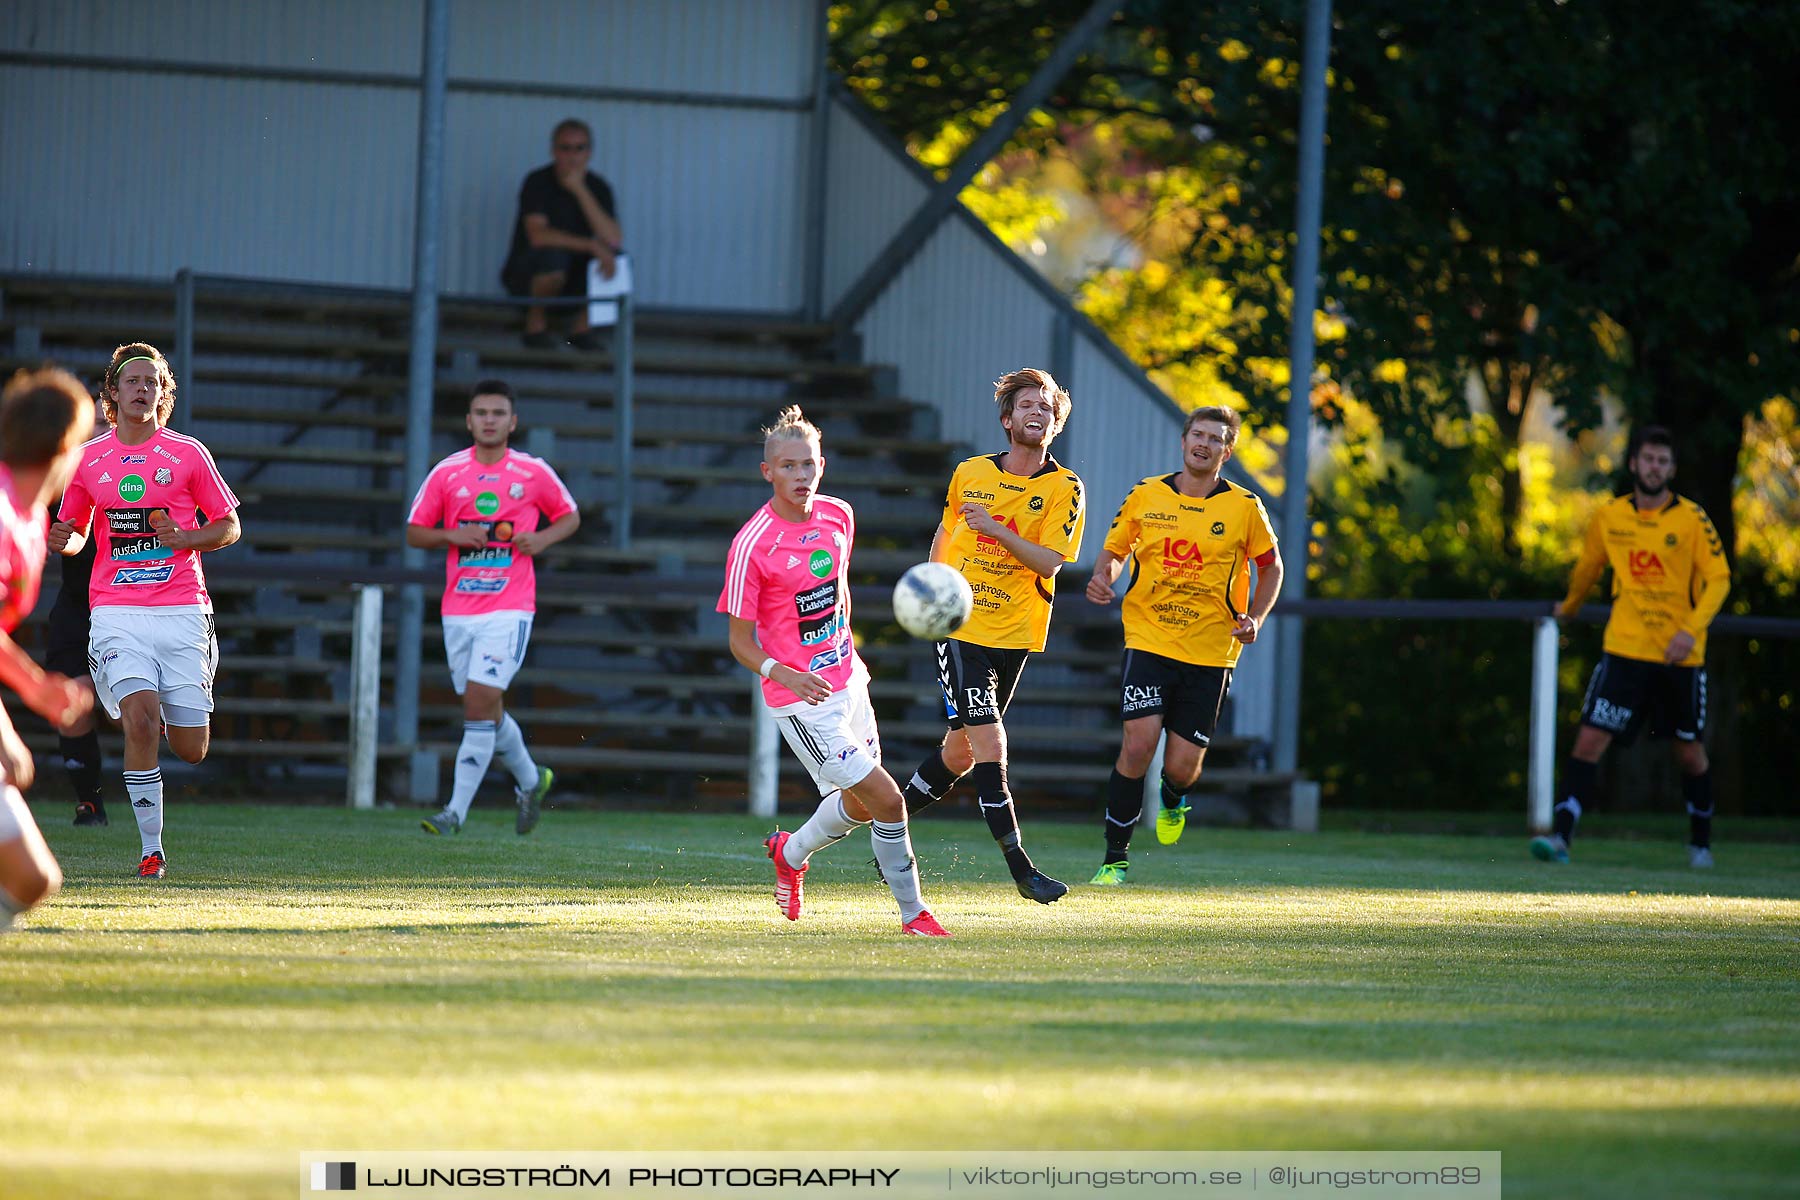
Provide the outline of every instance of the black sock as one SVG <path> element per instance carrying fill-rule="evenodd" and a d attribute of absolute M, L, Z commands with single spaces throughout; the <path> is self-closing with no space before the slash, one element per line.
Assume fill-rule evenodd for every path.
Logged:
<path fill-rule="evenodd" d="M 63 736 L 59 737 L 59 747 L 77 803 L 92 803 L 98 807 L 102 806 L 101 780 L 102 762 L 97 729 L 75 737 Z"/>
<path fill-rule="evenodd" d="M 1572 843 L 1576 824 L 1591 795 L 1597 775 L 1598 764 L 1584 761 L 1571 756 L 1565 762 L 1562 788 L 1553 815 L 1553 830 L 1567 844 Z"/>
<path fill-rule="evenodd" d="M 1682 775 L 1682 788 L 1690 820 L 1690 832 L 1689 843 L 1695 847 L 1709 848 L 1713 813 L 1710 767 L 1698 775 Z"/>
<path fill-rule="evenodd" d="M 909 815 L 916 815 L 930 805 L 946 795 L 960 777 L 951 771 L 944 761 L 941 750 L 930 755 L 922 761 L 912 777 L 902 789 Z"/>
<path fill-rule="evenodd" d="M 1106 851 L 1105 863 L 1128 862 L 1128 849 L 1133 829 L 1142 811 L 1143 779 L 1124 776 L 1115 767 L 1109 778 L 1105 821 Z"/>
<path fill-rule="evenodd" d="M 1024 850 L 1008 785 L 1005 764 L 997 762 L 976 762 L 970 773 L 977 790 L 978 801 L 983 817 L 1015 877 L 1032 869 L 1032 862 Z"/>
<path fill-rule="evenodd" d="M 1161 806 L 1167 809 L 1176 809 L 1182 807 L 1186 802 L 1186 796 L 1173 787 L 1166 774 L 1159 775 Z"/>

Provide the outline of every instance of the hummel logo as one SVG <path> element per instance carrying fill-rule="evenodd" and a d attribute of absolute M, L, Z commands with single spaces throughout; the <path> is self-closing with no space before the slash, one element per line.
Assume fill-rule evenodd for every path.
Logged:
<path fill-rule="evenodd" d="M 133 802 L 134 807 L 141 807 L 152 808 L 156 807 L 156 802 L 148 798 L 141 798 Z"/>

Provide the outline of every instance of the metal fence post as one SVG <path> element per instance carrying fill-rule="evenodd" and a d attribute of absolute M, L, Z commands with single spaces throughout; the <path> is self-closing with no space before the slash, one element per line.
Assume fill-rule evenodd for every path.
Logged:
<path fill-rule="evenodd" d="M 379 585 L 362 585 L 357 590 L 353 628 L 349 738 L 350 750 L 347 803 L 352 809 L 373 809 L 375 802 L 377 752 L 379 725 L 379 693 L 383 597 Z"/>
<path fill-rule="evenodd" d="M 613 522 L 614 542 L 619 549 L 630 549 L 633 517 L 632 508 L 633 483 L 631 465 L 634 435 L 633 336 L 636 306 L 630 294 L 619 297 L 618 323 L 615 334 L 615 438 L 616 466 L 615 477 L 617 488 Z"/>
<path fill-rule="evenodd" d="M 190 412 L 195 402 L 195 381 L 193 375 L 195 308 L 195 281 L 192 269 L 184 267 L 176 273 L 175 282 L 176 330 L 175 361 L 172 365 L 177 382 L 177 397 L 184 398 Z M 177 423 L 177 414 L 171 412 L 170 424 Z"/>
<path fill-rule="evenodd" d="M 1552 821 L 1556 735 L 1555 728 L 1559 650 L 1559 629 L 1555 617 L 1545 616 L 1537 620 L 1534 634 L 1530 720 L 1528 795 L 1528 829 L 1535 833 L 1549 831 Z"/>
<path fill-rule="evenodd" d="M 773 817 L 777 811 L 778 775 L 778 732 L 774 716 L 763 698 L 761 677 L 753 677 L 750 709 L 752 720 L 748 778 L 749 813 L 757 817 Z"/>
<path fill-rule="evenodd" d="M 425 0 L 419 92 L 419 122 L 411 325 L 405 442 L 405 488 L 409 498 L 422 484 L 428 471 L 435 382 L 439 310 L 439 262 L 442 238 L 442 182 L 444 171 L 448 44 L 450 29 L 450 0 Z M 437 800 L 436 758 L 419 747 L 419 718 L 423 597 L 421 584 L 409 583 L 402 589 L 398 631 L 395 694 L 395 740 L 412 752 L 407 796 L 414 804 Z M 405 545 L 401 562 L 414 571 L 425 565 L 424 551 Z"/>

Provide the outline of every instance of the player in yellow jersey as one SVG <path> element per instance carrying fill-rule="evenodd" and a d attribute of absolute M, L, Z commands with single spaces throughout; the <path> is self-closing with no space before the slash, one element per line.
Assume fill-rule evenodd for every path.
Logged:
<path fill-rule="evenodd" d="M 1050 618 L 1055 577 L 1063 565 L 1076 559 L 1086 517 L 1081 480 L 1049 454 L 1050 445 L 1067 421 L 1072 400 L 1047 371 L 1026 367 L 1003 376 L 994 385 L 1000 423 L 1009 440 L 1006 452 L 968 459 L 953 472 L 940 525 L 934 536 L 929 557 L 954 567 L 969 581 L 974 599 L 970 620 L 935 648 L 949 727 L 940 749 L 923 761 L 904 790 L 910 812 L 917 813 L 940 797 L 965 773 L 973 774 L 980 808 L 1021 895 L 1048 905 L 1067 893 L 1066 885 L 1040 872 L 1024 850 L 1007 779 L 1007 745 L 1002 722 L 1029 654 L 1044 648 Z"/>
<path fill-rule="evenodd" d="M 1709 761 L 1703 742 L 1707 685 L 1704 663 L 1707 629 L 1729 592 L 1729 568 L 1719 536 L 1701 506 L 1670 491 L 1677 463 L 1670 431 L 1653 425 L 1640 431 L 1628 461 L 1634 489 L 1603 504 L 1590 520 L 1568 592 L 1558 611 L 1562 619 L 1572 618 L 1604 569 L 1611 566 L 1613 607 L 1605 630 L 1602 659 L 1590 677 L 1578 732 L 1565 767 L 1551 834 L 1532 839 L 1531 854 L 1545 861 L 1566 864 L 1576 825 L 1593 789 L 1599 760 L 1615 738 L 1628 745 L 1646 724 L 1653 739 L 1671 736 L 1690 820 L 1689 862 L 1700 869 L 1713 866 L 1710 842 L 1713 807 Z"/>
<path fill-rule="evenodd" d="M 1141 815 L 1144 779 L 1162 733 L 1168 731 L 1156 832 L 1162 844 L 1174 844 L 1181 835 L 1189 808 L 1185 796 L 1198 778 L 1240 651 L 1256 638 L 1279 593 L 1284 571 L 1275 536 L 1260 497 L 1221 478 L 1222 469 L 1234 453 L 1241 427 L 1239 414 L 1225 407 L 1202 407 L 1189 414 L 1182 435 L 1183 465 L 1177 473 L 1146 478 L 1128 494 L 1113 523 L 1086 590 L 1088 600 L 1105 606 L 1117 596 L 1113 585 L 1124 562 L 1132 565 L 1122 608 L 1125 643 L 1121 684 L 1122 746 L 1109 781 L 1105 823 L 1106 853 L 1091 884 L 1109 886 L 1124 883 L 1132 830 Z M 1250 563 L 1256 564 L 1254 593 L 1250 583 Z"/>

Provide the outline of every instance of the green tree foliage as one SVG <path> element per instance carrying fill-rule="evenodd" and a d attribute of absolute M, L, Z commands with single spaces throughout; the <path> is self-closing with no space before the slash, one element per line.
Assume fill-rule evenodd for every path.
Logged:
<path fill-rule="evenodd" d="M 1546 0 L 1446 5 L 1371 0 L 1334 11 L 1315 413 L 1335 428 L 1331 453 L 1315 467 L 1312 590 L 1323 595 L 1523 598 L 1560 596 L 1579 527 L 1622 463 L 1624 425 L 1661 420 L 1682 443 L 1678 490 L 1699 500 L 1743 558 L 1731 610 L 1796 612 L 1791 407 L 1770 397 L 1800 395 L 1800 172 L 1791 131 L 1800 127 L 1800 5 L 1747 5 L 1738 0 Z M 1303 0 L 1131 0 L 999 161 L 969 191 L 1021 252 L 1056 258 L 1057 229 L 1082 205 L 1109 213 L 1131 255 L 1064 253 L 1051 273 L 1128 353 L 1185 404 L 1231 396 L 1266 451 L 1283 442 Z M 1004 106 L 1088 6 L 1083 0 L 851 2 L 833 6 L 835 66 L 933 166 L 945 166 Z M 1451 677 L 1481 703 L 1522 703 L 1525 635 L 1515 628 L 1402 630 L 1321 623 L 1309 636 L 1307 762 L 1340 764 L 1342 788 L 1375 799 L 1404 695 Z M 1433 708 L 1428 750 L 1405 769 L 1468 795 L 1516 794 L 1516 715 L 1447 704 Z M 1770 745 L 1795 704 L 1793 683 L 1768 676 L 1796 644 L 1716 640 L 1717 674 L 1742 681 L 1718 706 L 1720 746 Z M 1743 791 L 1766 795 L 1781 767 L 1743 755 Z M 1593 647 L 1574 635 L 1563 695 L 1575 696 Z"/>

